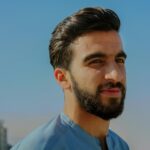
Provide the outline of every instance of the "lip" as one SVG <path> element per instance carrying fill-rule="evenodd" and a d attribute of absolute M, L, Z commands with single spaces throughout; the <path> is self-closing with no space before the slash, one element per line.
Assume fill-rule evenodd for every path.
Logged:
<path fill-rule="evenodd" d="M 121 90 L 118 88 L 109 88 L 107 89 L 102 89 L 100 93 L 103 95 L 111 97 L 120 97 L 121 95 Z"/>

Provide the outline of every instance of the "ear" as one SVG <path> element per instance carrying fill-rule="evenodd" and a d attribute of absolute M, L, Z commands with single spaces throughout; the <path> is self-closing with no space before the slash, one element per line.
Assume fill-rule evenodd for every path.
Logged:
<path fill-rule="evenodd" d="M 62 89 L 66 89 L 70 88 L 70 83 L 68 79 L 67 72 L 67 71 L 61 68 L 55 68 L 54 73 L 55 78 L 58 83 L 62 88 Z"/>

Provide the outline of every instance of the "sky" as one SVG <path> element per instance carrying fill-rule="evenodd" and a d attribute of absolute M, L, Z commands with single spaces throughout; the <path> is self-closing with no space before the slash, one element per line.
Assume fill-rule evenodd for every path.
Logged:
<path fill-rule="evenodd" d="M 126 64 L 127 74 L 127 93 L 124 112 L 120 117 L 111 121 L 110 127 L 127 141 L 132 150 L 145 150 L 149 149 L 150 129 L 150 117 L 148 117 L 150 113 L 150 91 L 149 84 L 150 86 L 150 71 L 149 67 L 150 63 L 150 50 L 149 45 L 150 37 L 150 21 L 149 17 L 150 11 L 149 7 L 150 3 L 148 0 L 136 1 L 124 0 L 76 0 L 72 1 L 64 0 L 47 0 L 43 1 L 37 0 L 30 0 L 23 1 L 15 0 L 11 1 L 1 0 L 0 3 L 0 120 L 4 120 L 6 126 L 8 130 L 8 139 L 9 143 L 14 144 L 30 133 L 33 129 L 48 121 L 59 113 L 63 108 L 63 92 L 54 79 L 53 70 L 49 63 L 48 48 L 51 33 L 56 25 L 66 17 L 84 7 L 90 7 L 99 6 L 112 9 L 118 14 L 121 20 L 121 27 L 120 34 L 124 44 L 124 48 L 128 56 Z"/>

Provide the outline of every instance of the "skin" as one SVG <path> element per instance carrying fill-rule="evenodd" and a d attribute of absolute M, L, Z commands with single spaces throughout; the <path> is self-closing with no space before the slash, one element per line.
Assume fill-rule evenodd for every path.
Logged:
<path fill-rule="evenodd" d="M 109 120 L 105 120 L 101 118 L 91 114 L 85 111 L 79 104 L 73 90 L 73 84 L 71 80 L 70 73 L 72 74 L 80 87 L 86 89 L 91 93 L 94 94 L 96 89 L 99 85 L 108 83 L 109 82 L 115 83 L 120 82 L 125 86 L 126 82 L 125 63 L 125 57 L 123 52 L 123 48 L 121 39 L 119 35 L 116 31 L 95 31 L 83 35 L 78 38 L 73 42 L 71 46 L 73 50 L 73 55 L 74 53 L 73 59 L 70 65 L 70 71 L 60 68 L 56 68 L 54 72 L 56 79 L 58 83 L 62 88 L 64 92 L 65 99 L 64 108 L 64 113 L 72 119 L 76 123 L 87 132 L 93 136 L 99 138 L 101 142 L 103 149 L 107 149 L 105 138 L 108 132 L 109 126 Z M 118 89 L 113 89 L 109 90 L 105 88 L 100 94 L 102 102 L 106 106 L 111 104 L 110 102 L 110 98 L 115 98 L 115 103 L 120 103 L 122 92 Z"/>

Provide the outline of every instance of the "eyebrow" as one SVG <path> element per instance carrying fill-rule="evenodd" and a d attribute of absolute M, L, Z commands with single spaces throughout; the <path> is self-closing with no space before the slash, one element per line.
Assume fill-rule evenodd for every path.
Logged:
<path fill-rule="evenodd" d="M 85 57 L 83 61 L 84 63 L 92 59 L 97 58 L 106 58 L 107 56 L 107 55 L 101 52 L 97 52 L 92 54 L 91 54 Z M 127 58 L 127 54 L 122 50 L 114 57 L 124 57 L 126 59 Z"/>

